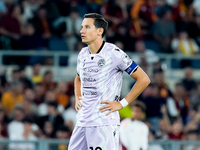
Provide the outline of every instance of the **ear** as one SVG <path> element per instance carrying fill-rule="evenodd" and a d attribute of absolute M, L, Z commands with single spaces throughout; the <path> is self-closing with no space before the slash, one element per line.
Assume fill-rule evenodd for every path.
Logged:
<path fill-rule="evenodd" d="M 104 30 L 103 28 L 98 28 L 98 36 L 101 36 L 103 34 Z"/>

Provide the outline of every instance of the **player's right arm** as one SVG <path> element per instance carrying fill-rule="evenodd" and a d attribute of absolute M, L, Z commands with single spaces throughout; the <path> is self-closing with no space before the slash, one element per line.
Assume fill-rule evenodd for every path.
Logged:
<path fill-rule="evenodd" d="M 82 106 L 80 100 L 82 99 L 81 96 L 81 82 L 80 77 L 77 73 L 77 75 L 74 82 L 75 89 L 74 93 L 75 91 L 75 100 L 76 100 L 75 104 L 75 108 L 77 112 L 78 112 L 78 111 Z"/>

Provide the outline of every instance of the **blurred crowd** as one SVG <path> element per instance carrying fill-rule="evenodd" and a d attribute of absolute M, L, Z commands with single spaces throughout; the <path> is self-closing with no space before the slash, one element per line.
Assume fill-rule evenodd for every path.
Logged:
<path fill-rule="evenodd" d="M 59 82 L 53 82 L 53 75 L 52 71 L 46 70 L 42 76 L 41 73 L 41 68 L 40 64 L 35 64 L 33 67 L 33 72 L 31 78 L 28 78 L 25 72 L 24 68 L 20 67 L 12 71 L 12 80 L 8 81 L 6 78 L 5 72 L 0 74 L 0 138 L 8 138 L 11 140 L 27 140 L 48 139 L 54 138 L 61 139 L 66 139 L 70 138 L 73 129 L 76 122 L 76 113 L 74 105 L 75 101 L 74 95 L 73 93 L 74 89 L 73 85 L 73 81 Z M 12 149 L 21 148 L 32 150 L 32 144 L 28 144 L 22 145 L 14 143 L 8 146 Z M 65 150 L 67 147 L 65 144 Z"/>
<path fill-rule="evenodd" d="M 6 77 L 5 71 L 0 70 L 0 138 L 8 138 L 11 140 L 25 140 L 50 139 L 54 138 L 61 139 L 69 139 L 75 124 L 76 124 L 76 116 L 74 90 L 73 80 L 58 82 L 54 82 L 53 72 L 47 69 L 42 75 L 41 70 L 43 66 L 39 64 L 34 64 L 31 76 L 26 75 L 25 68 L 20 66 L 12 71 L 12 78 L 9 82 Z M 149 128 L 149 140 L 200 140 L 200 82 L 193 77 L 193 69 L 189 67 L 184 68 L 184 78 L 180 78 L 175 85 L 175 90 L 173 91 L 169 88 L 165 79 L 165 72 L 162 68 L 162 63 L 158 62 L 154 64 L 153 73 L 148 75 L 151 79 L 151 83 L 142 93 L 137 99 L 145 104 L 146 110 L 143 116 L 143 121 Z M 121 120 L 132 117 L 131 103 L 130 105 L 119 111 L 120 113 Z M 13 143 L 9 145 L 10 148 L 23 146 L 33 149 L 31 144 L 22 145 Z M 145 65 L 140 66 L 145 70 Z M 67 145 L 62 145 L 67 149 Z M 135 84 L 133 83 L 130 88 Z"/>
<path fill-rule="evenodd" d="M 200 82 L 193 78 L 193 69 L 189 67 L 187 60 L 183 65 L 185 73 L 185 77 L 176 82 L 175 91 L 171 91 L 165 80 L 165 72 L 159 59 L 156 53 L 179 53 L 186 56 L 194 55 L 199 53 L 200 37 L 200 0 L 72 0 L 0 0 L 0 49 L 5 50 L 25 50 L 48 51 L 62 50 L 67 51 L 80 51 L 84 44 L 81 43 L 79 31 L 84 14 L 94 12 L 101 13 L 109 23 L 108 30 L 105 37 L 106 41 L 114 43 L 120 48 L 127 52 L 136 52 L 143 55 L 143 57 L 129 56 L 148 73 L 148 64 L 153 64 L 152 72 L 149 75 L 151 79 L 151 83 L 137 99 L 146 105 L 146 112 L 144 115 L 144 121 L 150 129 L 149 140 L 158 139 L 164 139 L 179 140 L 183 139 L 194 140 L 200 139 Z M 28 58 L 27 60 L 22 59 L 24 64 L 32 62 L 33 73 L 29 78 L 25 72 L 25 68 L 21 66 L 12 72 L 12 80 L 8 82 L 5 72 L 0 70 L 0 137 L 13 140 L 18 139 L 30 139 L 30 140 L 55 138 L 62 139 L 68 139 L 70 136 L 76 122 L 76 112 L 74 108 L 74 92 L 73 81 L 54 82 L 53 77 L 53 72 L 48 70 L 41 76 L 41 65 L 37 59 L 32 59 Z M 121 119 L 131 116 L 131 108 L 127 107 L 120 112 Z"/>
<path fill-rule="evenodd" d="M 150 85 L 147 87 L 137 99 L 139 101 L 144 103 L 146 107 L 146 110 L 144 114 L 143 119 L 144 123 L 149 127 L 149 140 L 200 140 L 200 82 L 196 79 L 194 79 L 193 73 L 193 69 L 190 67 L 184 67 L 184 77 L 177 80 L 175 84 L 175 90 L 172 91 L 169 87 L 165 79 L 165 72 L 159 63 L 154 66 L 152 75 L 149 74 L 151 81 Z M 133 116 L 131 108 L 134 103 L 134 100 L 129 106 L 119 111 L 122 120 L 125 118 L 130 118 Z M 135 83 L 134 83 L 129 87 L 131 88 Z"/>
<path fill-rule="evenodd" d="M 94 12 L 102 14 L 103 16 L 109 23 L 108 31 L 105 38 L 106 41 L 114 43 L 122 49 L 126 51 L 137 52 L 134 44 L 138 41 L 144 41 L 148 48 L 150 48 L 154 51 L 162 53 L 180 53 L 187 56 L 193 55 L 199 52 L 200 36 L 200 12 L 198 9 L 200 5 L 199 0 L 72 0 L 0 0 L 0 49 L 41 50 L 60 50 L 79 51 L 84 46 L 80 40 L 80 34 L 81 24 L 84 14 Z"/>

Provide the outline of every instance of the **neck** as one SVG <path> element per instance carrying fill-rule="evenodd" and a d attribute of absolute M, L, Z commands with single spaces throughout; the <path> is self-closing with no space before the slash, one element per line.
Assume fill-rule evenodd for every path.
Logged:
<path fill-rule="evenodd" d="M 97 52 L 100 48 L 103 42 L 103 40 L 97 40 L 92 43 L 88 44 L 89 50 L 91 54 L 96 54 Z"/>

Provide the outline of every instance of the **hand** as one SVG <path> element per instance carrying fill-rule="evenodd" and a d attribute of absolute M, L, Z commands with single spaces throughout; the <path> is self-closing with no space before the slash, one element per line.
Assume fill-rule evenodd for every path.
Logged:
<path fill-rule="evenodd" d="M 77 95 L 76 99 L 75 108 L 78 113 L 79 109 L 83 106 L 82 105 L 80 101 L 82 100 L 82 97 L 78 97 Z"/>
<path fill-rule="evenodd" d="M 100 110 L 102 112 L 109 110 L 109 111 L 110 112 L 105 115 L 107 116 L 111 113 L 115 111 L 117 111 L 123 108 L 123 107 L 120 102 L 110 101 L 102 101 L 101 104 L 108 104 L 106 105 L 101 107 Z"/>

